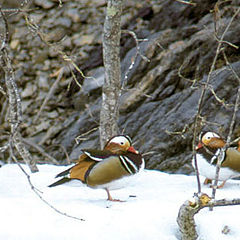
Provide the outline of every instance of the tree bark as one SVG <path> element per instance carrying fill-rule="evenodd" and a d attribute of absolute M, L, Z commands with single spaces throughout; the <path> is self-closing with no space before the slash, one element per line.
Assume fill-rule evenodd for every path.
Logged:
<path fill-rule="evenodd" d="M 214 207 L 227 206 L 231 206 L 240 205 L 240 198 L 238 198 L 230 200 L 225 199 L 215 200 L 209 197 L 207 194 L 201 193 L 201 195 L 195 198 L 193 202 L 189 201 L 185 201 L 180 208 L 179 211 L 177 219 L 178 226 L 181 233 L 181 240 L 196 240 L 198 239 L 198 235 L 196 230 L 196 226 L 194 218 L 195 214 L 196 214 L 202 209 L 206 207 L 209 207 L 210 209 Z"/>
<path fill-rule="evenodd" d="M 179 213 L 177 219 L 177 223 L 178 223 L 181 234 L 181 240 L 196 240 L 198 236 L 195 223 L 194 216 L 200 209 L 197 205 L 197 207 L 193 207 L 190 203 L 189 205 L 189 201 L 186 201 L 180 208 Z"/>
<path fill-rule="evenodd" d="M 120 58 L 119 56 L 120 50 L 121 24 L 122 0 L 108 0 L 106 15 L 104 26 L 103 39 L 103 58 L 105 69 L 105 79 L 104 84 L 102 90 L 102 106 L 100 116 L 100 139 L 101 147 L 103 147 L 108 139 L 114 135 L 118 134 L 118 127 L 117 122 L 119 115 L 119 98 L 121 89 L 121 79 Z"/>

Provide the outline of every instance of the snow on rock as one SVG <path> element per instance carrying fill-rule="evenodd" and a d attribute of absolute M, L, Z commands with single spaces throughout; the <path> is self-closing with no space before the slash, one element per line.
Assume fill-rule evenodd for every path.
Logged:
<path fill-rule="evenodd" d="M 126 202 L 112 202 L 106 201 L 106 192 L 100 189 L 96 190 L 87 187 L 79 182 L 76 186 L 63 185 L 53 188 L 46 187 L 53 182 L 55 174 L 67 168 L 50 165 L 39 165 L 40 172 L 31 174 L 31 180 L 35 187 L 42 192 L 42 197 L 59 210 L 73 216 L 85 219 L 85 221 L 80 221 L 61 215 L 42 202 L 31 189 L 25 176 L 16 164 L 8 164 L 0 168 L 0 214 L 0 239 L 13 240 L 45 240 L 80 239 L 93 240 L 97 239 L 106 240 L 173 240 L 180 239 L 176 220 L 179 208 L 183 202 L 191 198 L 196 190 L 196 178 L 192 176 L 169 174 L 158 171 L 150 170 L 143 171 L 135 182 L 126 188 L 110 192 L 113 197 Z M 229 207 L 219 207 L 210 212 L 207 208 L 202 210 L 195 217 L 200 239 L 209 240 L 223 240 L 240 239 L 240 225 L 238 219 L 240 215 L 240 206 L 233 206 Z M 229 180 L 224 188 L 217 191 L 217 198 L 235 198 L 240 197 L 240 180 Z M 204 185 L 203 191 L 211 196 L 211 189 Z M 226 234 L 222 233 L 222 229 L 226 229 Z M 22 165 L 27 172 L 28 168 Z"/>

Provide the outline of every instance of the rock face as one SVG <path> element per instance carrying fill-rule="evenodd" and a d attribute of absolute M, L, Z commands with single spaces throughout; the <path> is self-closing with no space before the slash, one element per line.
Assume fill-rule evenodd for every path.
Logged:
<path fill-rule="evenodd" d="M 123 28 L 135 32 L 139 39 L 146 39 L 139 42 L 139 49 L 140 53 L 135 60 L 137 50 L 135 40 L 127 33 L 123 33 L 121 43 L 122 83 L 124 87 L 121 98 L 121 104 L 119 124 L 119 130 L 133 138 L 136 148 L 144 154 L 147 168 L 156 169 L 169 172 L 190 174 L 193 170 L 191 166 L 192 144 L 194 122 L 202 89 L 206 83 L 210 69 L 213 63 L 218 45 L 217 39 L 224 35 L 221 51 L 215 61 L 214 70 L 211 75 L 209 85 L 205 95 L 201 113 L 202 121 L 198 126 L 198 130 L 212 130 L 220 132 L 223 136 L 227 136 L 234 109 L 238 88 L 240 84 L 235 74 L 240 75 L 240 62 L 239 58 L 240 36 L 239 13 L 232 19 L 239 6 L 239 1 L 226 2 L 216 8 L 215 1 L 195 1 L 196 6 L 181 3 L 177 1 L 167 1 L 161 2 L 152 0 L 146 5 L 132 1 L 124 6 L 122 21 Z M 93 77 L 84 79 L 75 69 L 74 71 L 77 79 L 82 86 L 81 90 L 73 80 L 69 68 L 65 68 L 62 79 L 49 99 L 38 119 L 34 119 L 55 80 L 57 70 L 66 65 L 55 51 L 47 46 L 39 39 L 29 34 L 26 39 L 21 38 L 27 31 L 24 21 L 19 15 L 10 20 L 13 27 L 11 38 L 13 57 L 18 83 L 23 95 L 24 119 L 22 130 L 23 137 L 30 138 L 37 144 L 41 145 L 57 158 L 60 163 L 66 163 L 64 153 L 54 146 L 63 146 L 70 155 L 71 160 L 77 158 L 83 148 L 99 147 L 99 134 L 98 129 L 101 104 L 101 88 L 104 78 L 104 71 L 102 59 L 101 36 L 105 5 L 104 1 L 85 0 L 83 4 L 78 1 L 63 1 L 63 7 L 59 9 L 57 2 L 47 1 L 34 1 L 41 9 L 30 14 L 40 26 L 44 25 L 49 32 L 58 32 L 65 33 L 66 37 L 61 40 L 58 47 L 73 58 L 85 75 Z M 240 110 L 236 115 L 233 138 L 240 136 Z M 2 118 L 1 122 L 3 130 L 7 128 L 7 124 Z M 5 98 L 0 96 L 3 100 L 2 109 L 4 109 Z M 133 69 L 128 69 L 134 59 Z M 38 152 L 33 155 L 39 159 Z M 211 11 L 215 7 L 215 15 Z M 218 21 L 214 25 L 214 17 Z M 224 33 L 229 23 L 229 29 Z M 79 137 L 76 144 L 75 137 Z M 228 66 L 225 56 L 230 64 Z"/>

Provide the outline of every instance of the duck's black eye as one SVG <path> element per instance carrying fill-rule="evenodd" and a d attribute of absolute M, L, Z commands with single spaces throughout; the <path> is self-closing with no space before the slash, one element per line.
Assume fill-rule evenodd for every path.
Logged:
<path fill-rule="evenodd" d="M 124 145 L 124 142 L 120 142 L 121 145 Z"/>

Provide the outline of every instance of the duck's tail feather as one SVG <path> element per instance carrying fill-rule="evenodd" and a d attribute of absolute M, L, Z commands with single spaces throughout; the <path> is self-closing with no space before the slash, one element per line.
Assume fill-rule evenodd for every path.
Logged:
<path fill-rule="evenodd" d="M 53 187 L 63 184 L 72 180 L 71 178 L 64 177 L 59 180 L 49 185 L 48 187 Z"/>
<path fill-rule="evenodd" d="M 70 168 L 64 171 L 59 173 L 60 174 L 57 174 L 55 178 L 61 177 L 65 177 L 69 175 L 70 173 L 70 171 L 73 167 Z"/>

